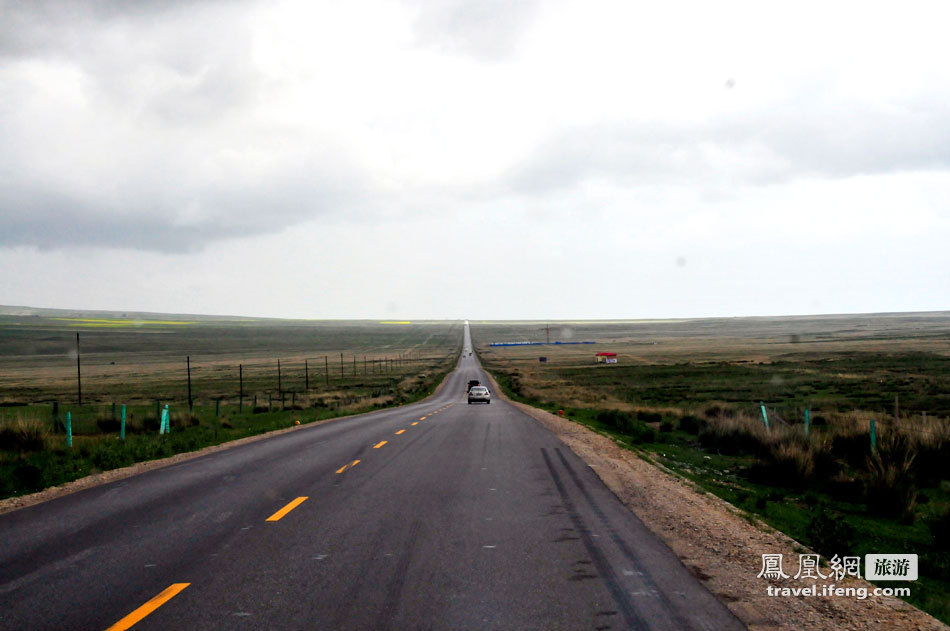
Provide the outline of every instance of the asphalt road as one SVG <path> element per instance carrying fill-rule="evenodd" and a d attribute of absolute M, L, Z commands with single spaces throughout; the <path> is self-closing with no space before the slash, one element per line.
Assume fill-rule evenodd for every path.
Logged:
<path fill-rule="evenodd" d="M 467 405 L 464 394 L 468 379 L 486 380 L 474 357 L 465 356 L 438 395 L 426 402 L 309 427 L 91 489 L 0 516 L 0 629 L 102 630 L 107 629 L 479 629 L 607 630 L 612 629 L 728 630 L 745 628 L 598 479 L 591 470 L 540 424 L 497 398 L 491 405 Z"/>

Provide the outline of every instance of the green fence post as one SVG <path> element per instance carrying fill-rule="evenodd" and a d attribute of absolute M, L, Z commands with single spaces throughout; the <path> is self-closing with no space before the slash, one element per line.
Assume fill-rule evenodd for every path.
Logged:
<path fill-rule="evenodd" d="M 66 437 L 67 447 L 72 447 L 73 443 L 72 431 L 71 418 L 71 412 L 67 411 L 66 416 Z"/>
<path fill-rule="evenodd" d="M 121 419 L 120 434 L 120 438 L 123 442 L 125 440 L 126 426 L 126 406 L 124 403 L 121 407 Z"/>
<path fill-rule="evenodd" d="M 169 411 L 169 407 L 166 403 L 163 410 L 162 410 L 160 426 L 160 434 L 170 433 L 170 424 Z"/>
<path fill-rule="evenodd" d="M 770 429 L 770 427 L 766 409 L 763 402 L 760 402 L 760 407 L 763 420 L 766 429 Z"/>
<path fill-rule="evenodd" d="M 805 431 L 805 437 L 808 438 L 810 431 L 810 412 L 807 408 L 804 413 Z"/>
<path fill-rule="evenodd" d="M 872 418 L 869 423 L 870 435 L 870 446 L 872 454 L 876 453 L 877 440 L 876 433 L 876 426 L 875 422 Z"/>

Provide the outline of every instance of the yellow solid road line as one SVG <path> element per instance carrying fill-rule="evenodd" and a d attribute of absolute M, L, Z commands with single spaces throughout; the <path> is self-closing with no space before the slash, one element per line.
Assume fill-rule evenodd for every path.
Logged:
<path fill-rule="evenodd" d="M 406 431 L 405 429 L 398 430 L 400 431 L 395 432 L 395 435 L 400 435 Z"/>
<path fill-rule="evenodd" d="M 377 449 L 387 444 L 387 441 L 382 441 L 372 447 L 375 449 Z"/>
<path fill-rule="evenodd" d="M 150 614 L 190 585 L 190 583 L 175 583 L 170 586 L 110 627 L 105 631 L 124 631 L 129 629 Z"/>
<path fill-rule="evenodd" d="M 418 421 L 416 422 L 411 423 L 412 426 L 416 426 L 418 423 Z"/>
<path fill-rule="evenodd" d="M 292 501 L 268 518 L 265 520 L 269 522 L 276 522 L 285 516 L 295 508 L 308 499 L 305 495 L 304 497 L 299 497 Z"/>

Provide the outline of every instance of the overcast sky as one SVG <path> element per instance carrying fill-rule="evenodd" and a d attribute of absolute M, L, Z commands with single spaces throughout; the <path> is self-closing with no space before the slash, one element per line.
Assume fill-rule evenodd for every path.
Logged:
<path fill-rule="evenodd" d="M 287 317 L 542 319 L 765 315 L 950 309 L 950 6 L 945 2 L 632 2 L 500 0 L 304 1 L 0 1 L 0 304 Z"/>

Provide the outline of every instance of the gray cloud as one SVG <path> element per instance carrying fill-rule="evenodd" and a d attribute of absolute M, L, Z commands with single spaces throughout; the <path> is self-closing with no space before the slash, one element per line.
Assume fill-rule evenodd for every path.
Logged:
<path fill-rule="evenodd" d="M 193 9 L 199 6 L 219 6 L 241 4 L 241 0 L 138 0 L 131 2 L 120 0 L 0 0 L 0 56 L 17 57 L 74 51 L 95 43 L 89 37 L 89 28 L 98 24 L 125 21 L 147 21 L 185 9 Z"/>
<path fill-rule="evenodd" d="M 943 170 L 950 167 L 950 111 L 913 102 L 896 108 L 871 107 L 866 104 L 796 103 L 742 117 L 725 117 L 702 124 L 675 125 L 662 122 L 629 122 L 597 124 L 560 131 L 539 144 L 523 163 L 511 171 L 502 190 L 513 190 L 529 195 L 568 190 L 587 180 L 602 179 L 624 187 L 655 183 L 677 183 L 698 186 L 725 184 L 744 185 L 769 185 L 805 176 L 834 178 L 932 169 Z"/>
<path fill-rule="evenodd" d="M 80 105 L 58 102 L 12 71 L 10 99 L 0 105 L 0 128 L 8 130 L 0 144 L 0 246 L 32 245 L 49 248 L 77 245 L 181 251 L 195 250 L 214 240 L 276 231 L 313 218 L 337 216 L 344 207 L 349 216 L 359 216 L 364 205 L 365 175 L 346 160 L 345 149 L 328 138 L 322 147 L 301 147 L 294 130 L 256 126 L 247 117 L 262 91 L 262 80 L 249 62 L 250 43 L 239 14 L 218 15 L 221 2 L 112 2 L 5 3 L 0 40 L 0 70 L 31 58 L 56 58 L 76 75 Z M 35 102 L 48 110 L 34 113 Z M 175 11 L 188 7 L 187 16 Z"/>
<path fill-rule="evenodd" d="M 538 9 L 539 0 L 409 0 L 410 5 L 417 7 L 418 14 L 413 28 L 418 41 L 421 45 L 434 47 L 448 52 L 464 54 L 487 60 L 498 60 L 508 57 L 516 50 L 519 40 L 530 24 Z"/>
<path fill-rule="evenodd" d="M 89 246 L 183 252 L 200 250 L 210 242 L 233 237 L 274 233 L 301 222 L 313 219 L 360 221 L 366 218 L 369 201 L 364 193 L 367 187 L 350 173 L 323 167 L 308 168 L 305 164 L 300 170 L 256 181 L 232 181 L 219 186 L 193 181 L 178 181 L 172 176 L 143 182 L 135 181 L 117 184 L 116 190 L 87 192 L 44 181 L 15 180 L 0 186 L 0 207 L 8 211 L 0 214 L 0 246 L 32 245 L 42 248 Z"/>

